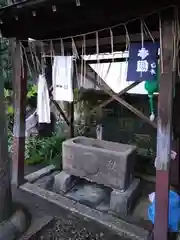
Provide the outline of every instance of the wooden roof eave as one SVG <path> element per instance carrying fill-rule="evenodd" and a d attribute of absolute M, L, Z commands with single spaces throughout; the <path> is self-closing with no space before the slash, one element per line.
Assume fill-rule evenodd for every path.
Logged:
<path fill-rule="evenodd" d="M 149 1 L 145 3 L 141 0 L 139 0 L 135 3 L 131 3 L 131 8 L 129 8 L 130 0 L 125 1 L 107 0 L 92 1 L 88 0 L 81 0 L 81 6 L 77 8 L 75 0 L 26 0 L 0 9 L 0 19 L 2 23 L 0 27 L 4 37 L 15 37 L 21 39 L 27 39 L 28 37 L 36 39 L 43 39 L 50 38 L 65 37 L 84 33 L 101 29 L 102 28 L 107 28 L 113 25 L 130 20 L 135 17 L 147 14 L 162 7 L 167 5 L 168 3 L 162 5 L 157 0 L 155 4 Z M 128 31 L 133 33 L 140 32 L 140 22 L 136 21 L 128 25 Z M 154 15 L 150 20 L 150 24 L 148 26 L 152 31 L 157 30 L 158 22 Z M 118 35 L 123 35 L 125 31 L 123 27 L 117 29 L 113 29 L 113 34 Z M 57 8 L 57 13 L 52 11 L 52 4 L 56 4 Z M 109 36 L 109 32 L 107 31 L 102 33 L 105 37 Z M 36 16 L 33 18 L 32 10 L 37 12 Z M 172 4 L 172 0 L 167 2 Z M 14 19 L 18 17 L 17 21 Z"/>

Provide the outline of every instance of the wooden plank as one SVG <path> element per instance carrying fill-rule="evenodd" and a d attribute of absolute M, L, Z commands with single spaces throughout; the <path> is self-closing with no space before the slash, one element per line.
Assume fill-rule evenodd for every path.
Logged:
<path fill-rule="evenodd" d="M 109 95 L 122 105 L 132 112 L 137 116 L 149 124 L 155 128 L 157 127 L 156 123 L 152 121 L 147 117 L 140 111 L 132 106 L 132 105 L 128 103 L 124 100 L 115 94 L 110 92 L 109 91 Z"/>
<path fill-rule="evenodd" d="M 163 12 L 160 17 L 161 17 L 161 57 L 161 64 L 160 85 L 158 107 L 157 137 L 157 148 L 156 171 L 156 203 L 155 208 L 156 216 L 155 214 L 154 236 L 154 240 L 160 240 L 158 239 L 168 240 L 168 219 L 169 197 L 169 171 L 170 159 L 172 136 L 171 126 L 172 124 L 172 110 L 173 88 L 173 56 L 174 52 L 173 25 L 173 12 Z"/>
<path fill-rule="evenodd" d="M 22 66 L 22 58 L 20 42 L 16 40 L 15 53 L 14 51 L 13 62 L 13 66 L 14 70 L 13 74 L 14 106 L 14 118 L 13 139 L 13 144 L 12 165 L 12 183 L 16 186 L 18 186 L 24 182 L 24 163 L 25 141 L 25 120 L 26 104 L 27 82 L 27 69 L 26 65 Z"/>
<path fill-rule="evenodd" d="M 98 59 L 86 60 L 87 65 L 88 64 L 92 64 L 103 63 L 111 63 L 124 62 L 129 60 L 126 58 L 122 58 L 124 57 L 120 58 L 108 58 L 106 59 L 107 58 L 103 59 L 96 60 Z"/>

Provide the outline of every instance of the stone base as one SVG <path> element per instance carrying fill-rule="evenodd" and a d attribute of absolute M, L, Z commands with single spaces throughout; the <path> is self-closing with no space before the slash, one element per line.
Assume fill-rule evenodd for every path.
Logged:
<path fill-rule="evenodd" d="M 38 204 L 46 213 L 56 217 L 69 216 L 69 214 L 78 215 L 83 217 L 82 219 L 86 221 L 89 224 L 93 223 L 97 225 L 97 229 L 100 226 L 104 226 L 104 232 L 106 228 L 107 229 L 111 229 L 111 234 L 116 234 L 115 238 L 112 237 L 108 239 L 117 239 L 145 240 L 149 236 L 149 232 L 143 228 L 140 227 L 121 219 L 116 217 L 109 213 L 104 213 L 92 208 L 88 207 L 61 194 L 54 193 L 50 191 L 43 189 L 39 187 L 35 184 L 26 183 L 20 186 L 20 190 L 22 194 L 21 199 L 26 196 L 26 204 Z"/>
<path fill-rule="evenodd" d="M 123 192 L 122 191 L 114 190 L 113 190 L 111 194 L 110 205 L 110 210 L 117 215 L 122 216 L 127 216 L 127 215 L 138 197 L 140 192 L 140 187 L 139 189 L 140 184 L 140 180 L 135 178 L 127 190 Z"/>
<path fill-rule="evenodd" d="M 65 193 L 71 189 L 76 183 L 77 181 L 75 177 L 69 174 L 64 171 L 62 171 L 54 177 L 54 181 L 53 190 L 54 191 L 57 193 L 63 192 Z"/>

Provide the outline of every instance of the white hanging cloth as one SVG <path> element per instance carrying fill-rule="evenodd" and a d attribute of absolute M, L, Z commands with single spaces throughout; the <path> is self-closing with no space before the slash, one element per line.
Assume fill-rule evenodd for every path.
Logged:
<path fill-rule="evenodd" d="M 48 88 L 46 80 L 44 76 L 45 75 L 39 75 L 38 84 L 37 102 L 37 108 L 38 122 L 41 123 L 49 123 L 51 122 L 50 115 L 50 101 Z"/>
<path fill-rule="evenodd" d="M 59 101 L 63 101 L 72 102 L 73 100 L 73 87 L 72 83 L 73 73 L 73 60 L 72 56 L 55 56 L 54 59 L 52 71 L 53 91 L 53 96 L 54 100 Z"/>

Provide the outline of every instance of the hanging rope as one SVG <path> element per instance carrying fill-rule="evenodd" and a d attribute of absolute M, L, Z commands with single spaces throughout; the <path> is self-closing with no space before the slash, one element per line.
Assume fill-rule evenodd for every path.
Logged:
<path fill-rule="evenodd" d="M 87 62 L 83 61 L 84 65 L 84 69 L 83 80 L 85 86 L 86 83 L 86 63 Z M 86 35 L 84 35 L 83 38 L 84 52 L 84 56 L 86 56 Z"/>
<path fill-rule="evenodd" d="M 81 70 L 80 83 L 80 87 L 84 87 L 83 79 L 84 77 L 84 58 L 83 60 L 84 54 L 84 40 L 82 44 L 81 60 Z"/>
<path fill-rule="evenodd" d="M 84 60 L 84 56 L 86 56 L 86 39 L 84 34 L 83 38 L 82 45 L 81 62 L 81 77 L 80 86 L 83 86 L 81 87 L 85 86 L 85 81 L 86 77 L 85 79 L 86 73 L 86 61 Z"/>
<path fill-rule="evenodd" d="M 163 52 L 161 47 L 162 45 L 162 25 L 161 16 L 159 12 L 159 25 L 160 39 L 160 62 L 161 74 L 165 73 L 164 72 L 163 57 Z"/>
<path fill-rule="evenodd" d="M 50 49 L 51 61 L 51 65 L 53 65 L 53 61 L 55 54 L 54 47 L 53 46 L 53 42 L 51 39 L 50 44 Z"/>
<path fill-rule="evenodd" d="M 61 37 L 60 41 L 61 47 L 61 56 L 65 56 L 64 47 L 63 39 Z"/>
<path fill-rule="evenodd" d="M 110 27 L 109 31 L 110 29 L 110 35 L 111 47 L 112 61 L 113 63 L 114 61 L 114 42 L 112 29 Z"/>
<path fill-rule="evenodd" d="M 97 81 L 99 85 L 100 83 L 99 70 L 100 66 L 99 55 L 99 41 L 98 32 L 96 32 L 96 51 L 97 65 L 96 64 L 97 68 L 96 70 L 97 74 Z"/>
<path fill-rule="evenodd" d="M 24 57 L 25 59 L 29 73 L 32 78 L 32 73 L 29 63 L 28 58 L 26 52 L 26 50 L 22 43 L 21 44 L 21 51 L 22 63 L 23 65 L 22 66 L 24 71 Z M 24 78 L 24 74 L 23 72 L 23 76 Z"/>
<path fill-rule="evenodd" d="M 35 47 L 36 49 L 36 47 L 34 42 L 31 42 L 31 50 L 35 60 L 35 62 L 37 69 L 38 73 L 42 72 L 41 71 L 41 64 L 38 58 L 36 51 Z"/>
<path fill-rule="evenodd" d="M 28 41 L 28 46 L 29 48 L 32 61 L 33 65 L 35 71 L 38 72 L 38 71 L 35 61 L 34 55 L 32 49 L 31 43 L 29 42 Z"/>
<path fill-rule="evenodd" d="M 128 52 L 129 54 L 130 46 L 130 38 L 128 30 L 126 24 L 124 25 L 126 36 L 126 47 L 125 52 Z M 126 68 L 128 68 L 128 57 L 127 55 L 125 62 L 126 60 Z"/>
<path fill-rule="evenodd" d="M 142 50 L 144 47 L 144 28 L 142 19 L 140 20 L 141 30 L 141 40 Z M 142 78 L 142 72 L 141 70 L 140 75 Z"/>
<path fill-rule="evenodd" d="M 78 78 L 78 70 L 77 63 L 77 59 L 79 59 L 79 57 L 77 49 L 73 38 L 72 39 L 72 49 L 73 59 L 75 67 L 75 71 L 76 81 Z M 73 81 L 75 80 L 74 78 Z"/>
<path fill-rule="evenodd" d="M 41 74 L 44 75 L 45 75 L 45 71 L 46 59 L 46 55 L 44 49 L 44 42 L 41 42 Z"/>
<path fill-rule="evenodd" d="M 147 26 L 147 25 L 144 20 L 142 20 L 144 28 L 144 29 L 147 33 L 148 37 L 149 36 L 153 43 L 155 43 L 155 41 L 148 27 Z"/>

